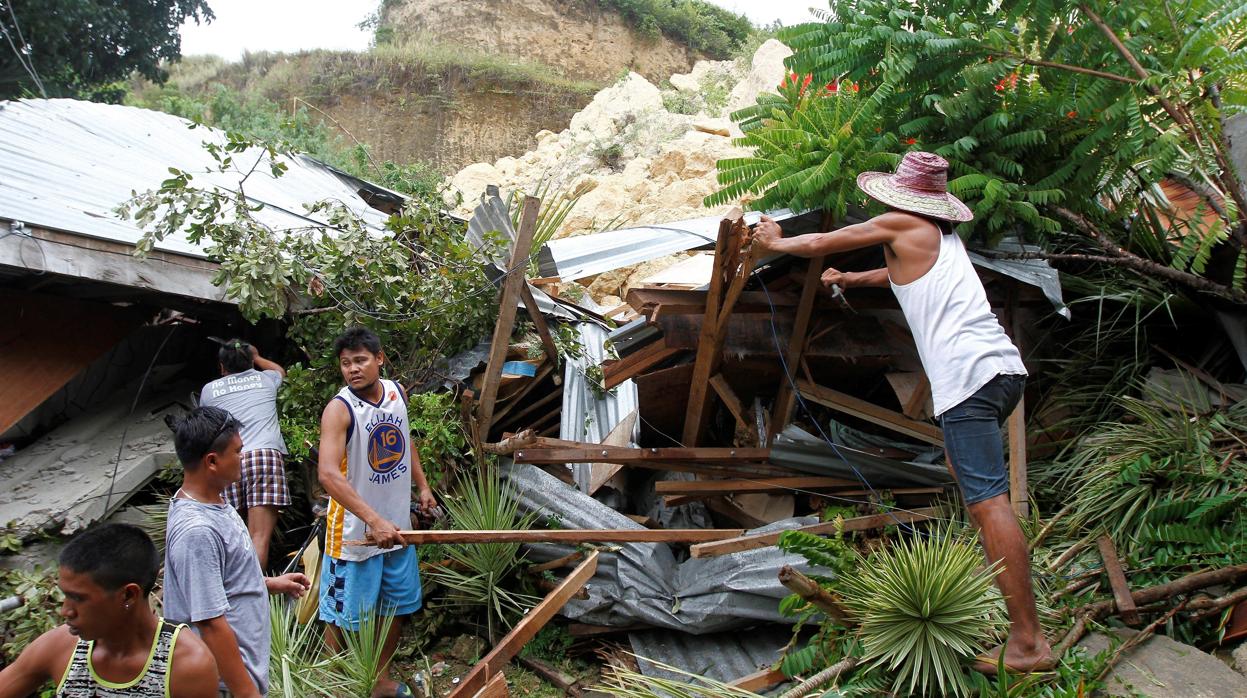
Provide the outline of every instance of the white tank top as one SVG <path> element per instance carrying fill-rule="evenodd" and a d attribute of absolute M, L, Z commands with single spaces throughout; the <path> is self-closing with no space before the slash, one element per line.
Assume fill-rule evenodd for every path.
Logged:
<path fill-rule="evenodd" d="M 920 358 L 930 382 L 935 415 L 939 416 L 966 399 L 999 374 L 1027 375 L 1018 351 L 991 310 L 984 288 L 958 235 L 941 233 L 940 251 L 933 267 L 917 280 L 902 286 L 889 281 L 902 309 L 916 344 Z"/>
<path fill-rule="evenodd" d="M 394 381 L 380 379 L 383 390 L 379 404 L 373 404 L 345 387 L 334 397 L 347 405 L 352 421 L 347 433 L 346 456 L 341 465 L 343 475 L 358 494 L 382 517 L 393 523 L 401 530 L 410 528 L 411 480 L 411 443 L 406 402 L 402 390 Z M 344 546 L 342 541 L 363 540 L 366 532 L 364 522 L 331 498 L 327 516 L 326 552 L 330 557 L 355 561 L 364 560 L 387 551 L 374 546 Z"/>

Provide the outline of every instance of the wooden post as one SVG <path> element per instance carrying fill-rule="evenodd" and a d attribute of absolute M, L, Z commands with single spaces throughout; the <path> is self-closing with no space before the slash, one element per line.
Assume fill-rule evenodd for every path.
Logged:
<path fill-rule="evenodd" d="M 805 275 L 800 299 L 796 311 L 794 327 L 784 359 L 788 374 L 781 377 L 772 412 L 770 424 L 765 445 L 769 445 L 791 420 L 795 404 L 795 396 L 792 385 L 798 369 L 806 343 L 813 306 L 820 284 L 820 279 L 824 263 L 824 256 L 818 256 L 811 259 Z"/>
<path fill-rule="evenodd" d="M 778 580 L 788 589 L 821 610 L 841 625 L 847 625 L 846 621 L 847 613 L 838 601 L 815 581 L 788 565 L 783 565 L 778 574 Z"/>
<path fill-rule="evenodd" d="M 483 442 L 489 441 L 489 433 L 492 426 L 495 402 L 518 307 L 518 300 L 522 293 L 521 288 L 526 285 L 524 269 L 528 262 L 541 199 L 527 195 L 522 211 L 520 226 L 514 244 L 507 277 L 503 280 L 499 310 L 492 339 L 491 349 L 477 412 L 478 418 L 478 441 Z"/>
<path fill-rule="evenodd" d="M 592 551 L 588 557 L 536 606 L 527 613 L 516 625 L 464 678 L 451 694 L 451 698 L 462 698 L 473 696 L 486 687 L 494 676 L 501 673 L 502 669 L 573 596 L 583 588 L 596 571 L 599 551 Z"/>
<path fill-rule="evenodd" d="M 1106 534 L 1099 536 L 1097 542 L 1103 561 L 1120 617 L 1127 625 L 1138 626 L 1141 620 L 1132 596 L 1122 567 L 1118 557 L 1111 537 Z"/>
<path fill-rule="evenodd" d="M 1025 409 L 1025 399 L 1024 394 L 1007 420 L 1009 452 L 1009 473 L 1011 502 L 1016 515 L 1022 517 L 1029 517 L 1029 503 L 1027 477 L 1027 449 Z"/>
<path fill-rule="evenodd" d="M 740 400 L 722 374 L 717 374 L 710 379 L 710 384 L 721 400 L 728 408 L 740 426 L 746 430 L 750 430 L 751 426 L 745 418 L 744 408 Z"/>
<path fill-rule="evenodd" d="M 728 258 L 732 256 L 732 247 L 737 241 L 735 233 L 743 215 L 739 209 L 735 209 L 721 221 L 717 239 L 711 278 L 692 376 L 682 441 L 685 446 L 695 446 L 708 420 L 710 403 L 709 380 L 716 370 L 720 359 L 718 330 L 721 305 Z"/>
<path fill-rule="evenodd" d="M 538 307 L 526 278 L 520 285 L 521 296 L 529 316 L 533 322 L 549 360 L 555 368 L 555 373 L 552 381 L 557 385 L 562 384 L 562 376 L 557 372 L 560 357 L 546 321 Z"/>

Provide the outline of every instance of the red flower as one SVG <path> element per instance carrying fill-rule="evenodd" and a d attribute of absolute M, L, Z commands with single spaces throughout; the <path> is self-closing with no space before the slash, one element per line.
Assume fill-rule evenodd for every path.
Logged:
<path fill-rule="evenodd" d="M 810 73 L 805 75 L 801 85 L 801 92 L 803 93 L 809 85 L 812 80 L 813 75 Z"/>
<path fill-rule="evenodd" d="M 1073 119 L 1077 117 L 1077 112 L 1072 110 L 1068 112 L 1067 112 L 1066 116 L 1070 119 Z"/>
<path fill-rule="evenodd" d="M 852 84 L 852 89 L 855 93 L 858 92 L 860 88 L 858 84 L 856 82 Z"/>
<path fill-rule="evenodd" d="M 908 145 L 913 145 L 917 142 L 916 138 L 912 137 L 910 137 L 904 142 Z"/>
<path fill-rule="evenodd" d="M 876 127 L 875 130 L 876 133 L 880 133 L 881 131 L 881 127 Z"/>
<path fill-rule="evenodd" d="M 835 93 L 838 89 L 838 85 L 836 81 L 831 81 L 833 82 L 828 82 L 825 86 L 825 90 L 829 93 Z"/>
<path fill-rule="evenodd" d="M 784 76 L 778 86 L 778 88 L 782 90 L 783 89 L 787 87 L 787 76 Z"/>

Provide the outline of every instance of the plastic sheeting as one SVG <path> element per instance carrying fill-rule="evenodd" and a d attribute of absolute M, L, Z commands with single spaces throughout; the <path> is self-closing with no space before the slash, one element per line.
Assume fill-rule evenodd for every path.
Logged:
<path fill-rule="evenodd" d="M 665 631 L 648 631 L 629 633 L 629 639 L 633 653 L 637 655 L 639 668 L 644 675 L 686 681 L 687 677 L 659 668 L 647 659 L 719 681 L 729 682 L 773 665 L 792 635 L 791 627 L 778 625 L 750 629 L 748 633 L 730 632 L 697 636 L 684 633 Z"/>
<path fill-rule="evenodd" d="M 561 612 L 566 616 L 585 623 L 620 627 L 639 623 L 701 635 L 768 623 L 787 623 L 778 611 L 779 601 L 789 593 L 778 581 L 776 573 L 785 564 L 808 571 L 806 559 L 769 547 L 709 558 L 680 561 L 668 544 L 623 544 L 600 558 L 597 573 L 587 586 L 588 600 L 571 599 Z M 515 486 L 523 509 L 557 517 L 565 528 L 597 528 L 642 529 L 637 523 L 534 466 L 525 464 L 504 466 L 503 475 Z M 546 561 L 569 554 L 575 549 L 567 545 L 537 544 L 524 547 L 532 560 Z M 761 532 L 815 524 L 817 517 L 797 517 L 756 529 Z"/>

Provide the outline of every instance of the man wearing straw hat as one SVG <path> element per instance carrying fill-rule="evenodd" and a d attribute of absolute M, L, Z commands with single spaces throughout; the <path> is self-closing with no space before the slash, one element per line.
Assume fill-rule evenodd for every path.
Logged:
<path fill-rule="evenodd" d="M 1005 467 L 1000 427 L 1021 398 L 1027 373 L 1017 350 L 990 309 L 985 291 L 952 224 L 971 220 L 974 216 L 965 204 L 947 192 L 947 161 L 931 152 L 906 153 L 895 173 L 864 172 L 857 179 L 858 187 L 890 210 L 865 222 L 831 232 L 783 238 L 781 228 L 765 215 L 753 232 L 753 242 L 765 249 L 808 258 L 882 244 L 887 267 L 864 272 L 844 272 L 828 268 L 821 276 L 824 285 L 845 289 L 858 286 L 890 286 L 902 307 L 930 383 L 935 412 L 943 429 L 947 457 L 974 523 L 979 527 L 988 560 L 1003 562 L 996 582 L 1004 594 L 1011 624 L 1008 642 L 1004 648 L 1006 669 L 1018 672 L 1046 671 L 1054 666 L 1055 658 L 1038 622 L 1031 577 L 1027 541 L 1010 506 L 1008 473 Z M 974 667 L 986 673 L 995 673 L 1000 647 L 979 658 Z"/>

